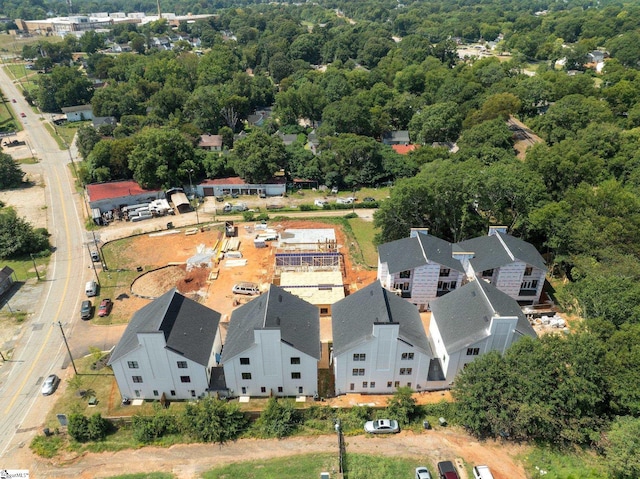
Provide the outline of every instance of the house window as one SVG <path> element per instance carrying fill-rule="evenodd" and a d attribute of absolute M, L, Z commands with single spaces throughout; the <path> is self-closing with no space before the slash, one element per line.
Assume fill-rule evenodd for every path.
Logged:
<path fill-rule="evenodd" d="M 299 372 L 292 372 L 291 374 L 291 378 L 294 379 L 301 379 L 301 373 Z"/>
<path fill-rule="evenodd" d="M 139 390 L 135 390 L 134 393 L 136 397 L 140 397 L 140 392 Z"/>
<path fill-rule="evenodd" d="M 177 361 L 177 367 L 181 369 L 184 369 L 188 367 L 187 362 L 185 361 Z"/>
<path fill-rule="evenodd" d="M 180 379 L 182 383 L 190 383 L 191 381 L 190 376 L 180 376 Z"/>
<path fill-rule="evenodd" d="M 353 361 L 365 361 L 366 359 L 366 354 L 362 353 L 356 353 L 354 354 L 353 355 Z"/>
<path fill-rule="evenodd" d="M 291 357 L 290 360 L 290 364 L 295 365 L 299 365 L 300 363 L 300 357 Z"/>
<path fill-rule="evenodd" d="M 355 384 L 354 383 L 350 383 L 350 389 L 352 392 L 355 388 Z"/>
<path fill-rule="evenodd" d="M 408 382 L 407 385 L 408 388 L 411 388 L 412 383 L 410 382 Z"/>
<path fill-rule="evenodd" d="M 153 390 L 153 395 L 155 396 L 159 396 L 159 391 L 157 390 Z"/>
<path fill-rule="evenodd" d="M 467 348 L 467 352 L 466 354 L 467 356 L 474 355 L 479 355 L 479 348 Z"/>
<path fill-rule="evenodd" d="M 482 277 L 492 277 L 494 272 L 494 269 L 487 269 L 489 270 L 484 270 L 482 273 Z"/>
<path fill-rule="evenodd" d="M 241 390 L 243 395 L 245 395 L 247 393 L 247 389 L 246 387 L 242 387 Z"/>
<path fill-rule="evenodd" d="M 143 381 L 142 377 L 140 376 L 132 376 L 133 383 L 142 383 Z"/>
<path fill-rule="evenodd" d="M 404 279 L 409 279 L 411 276 L 411 270 L 407 270 L 399 273 L 399 278 Z"/>
<path fill-rule="evenodd" d="M 402 353 L 401 358 L 403 360 L 413 360 L 414 358 L 414 353 L 408 353 L 404 352 L 406 353 Z"/>
<path fill-rule="evenodd" d="M 538 280 L 526 280 L 521 283 L 521 289 L 526 290 L 533 290 L 537 289 Z"/>
<path fill-rule="evenodd" d="M 139 367 L 139 365 L 137 361 L 128 361 L 127 364 L 130 369 L 138 369 Z"/>
<path fill-rule="evenodd" d="M 412 373 L 412 368 L 400 368 L 400 375 L 411 375 Z"/>
<path fill-rule="evenodd" d="M 396 388 L 400 387 L 400 383 L 399 381 L 395 381 L 394 383 L 394 387 Z"/>
<path fill-rule="evenodd" d="M 328 308 L 320 308 L 320 314 L 324 315 L 328 314 Z"/>
<path fill-rule="evenodd" d="M 243 380 L 251 380 L 252 376 L 251 377 L 251 373 L 247 373 L 245 372 L 241 374 Z"/>
<path fill-rule="evenodd" d="M 368 383 L 369 382 L 365 381 L 362 383 L 362 387 L 363 389 L 368 387 Z"/>
<path fill-rule="evenodd" d="M 266 393 L 266 387 L 261 387 L 261 393 Z"/>
<path fill-rule="evenodd" d="M 391 388 L 392 387 L 392 383 L 393 382 L 389 381 L 387 383 L 387 388 Z"/>
<path fill-rule="evenodd" d="M 170 393 L 171 396 L 175 396 L 176 394 L 175 390 L 171 390 Z"/>
<path fill-rule="evenodd" d="M 196 397 L 196 393 L 195 390 L 190 390 L 190 393 L 192 397 Z"/>
<path fill-rule="evenodd" d="M 240 364 L 243 365 L 249 365 L 250 363 L 250 358 L 242 358 L 241 356 L 240 360 Z"/>
<path fill-rule="evenodd" d="M 375 388 L 375 382 L 370 382 L 370 388 Z"/>
<path fill-rule="evenodd" d="M 533 268 L 529 266 L 527 266 L 524 271 L 524 276 L 531 276 L 533 271 Z"/>
<path fill-rule="evenodd" d="M 278 392 L 278 393 L 282 393 L 283 391 L 283 387 L 281 386 L 277 388 Z"/>
<path fill-rule="evenodd" d="M 298 393 L 301 394 L 303 394 L 303 387 L 299 387 L 298 389 Z"/>
<path fill-rule="evenodd" d="M 352 371 L 352 375 L 357 376 L 364 376 L 365 374 L 365 369 L 363 368 L 354 368 Z"/>
<path fill-rule="evenodd" d="M 450 274 L 450 269 L 448 268 L 441 268 L 440 271 L 439 276 L 442 277 L 448 277 Z"/>

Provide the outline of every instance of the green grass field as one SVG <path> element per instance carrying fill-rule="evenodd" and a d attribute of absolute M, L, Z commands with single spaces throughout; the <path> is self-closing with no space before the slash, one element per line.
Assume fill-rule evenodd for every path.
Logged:
<path fill-rule="evenodd" d="M 348 222 L 351 226 L 353 233 L 362 253 L 363 260 L 365 265 L 373 268 L 377 267 L 377 249 L 373 242 L 374 237 L 378 230 L 373 226 L 373 222 L 364 220 L 360 218 L 353 218 L 348 220 Z"/>
<path fill-rule="evenodd" d="M 521 458 L 529 477 L 543 477 L 546 479 L 607 479 L 611 477 L 607 472 L 605 468 L 601 457 L 597 456 L 592 452 L 577 450 L 575 452 L 554 450 L 544 446 L 533 447 L 530 453 Z"/>

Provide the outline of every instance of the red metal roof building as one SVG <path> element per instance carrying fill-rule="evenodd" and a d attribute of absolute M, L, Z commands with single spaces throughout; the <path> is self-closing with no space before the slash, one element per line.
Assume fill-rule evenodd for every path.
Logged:
<path fill-rule="evenodd" d="M 144 189 L 136 182 L 131 180 L 92 184 L 86 185 L 87 194 L 89 198 L 89 204 L 91 208 L 98 208 L 103 212 L 124 206 L 128 206 L 140 203 L 149 202 L 156 199 L 160 199 L 165 197 L 164 191 L 159 189 Z"/>

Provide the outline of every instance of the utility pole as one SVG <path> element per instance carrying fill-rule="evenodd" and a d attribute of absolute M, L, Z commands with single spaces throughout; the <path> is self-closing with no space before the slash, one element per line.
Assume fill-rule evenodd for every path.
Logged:
<path fill-rule="evenodd" d="M 75 364 L 68 344 L 67 339 L 60 321 L 56 322 L 60 328 L 64 342 L 68 352 L 72 366 L 76 375 L 78 374 L 78 372 Z"/>
<path fill-rule="evenodd" d="M 40 281 L 41 278 L 40 278 L 36 263 L 34 258 L 33 254 L 30 253 L 30 256 L 32 260 L 36 274 L 38 282 L 39 281 Z"/>

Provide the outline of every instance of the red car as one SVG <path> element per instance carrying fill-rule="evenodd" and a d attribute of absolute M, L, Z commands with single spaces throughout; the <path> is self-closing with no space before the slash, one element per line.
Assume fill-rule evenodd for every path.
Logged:
<path fill-rule="evenodd" d="M 23 119 L 24 118 L 26 117 L 26 114 L 23 112 L 21 112 L 20 115 Z"/>
<path fill-rule="evenodd" d="M 109 299 L 105 299 L 101 301 L 101 302 L 98 309 L 98 315 L 99 317 L 103 317 L 108 316 L 112 308 L 113 302 Z"/>

